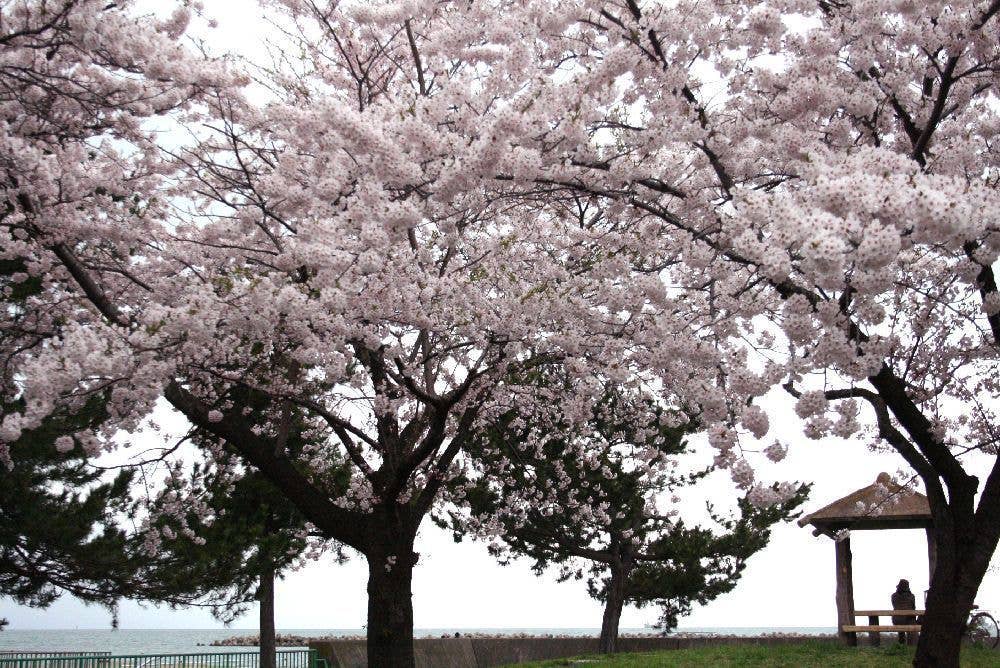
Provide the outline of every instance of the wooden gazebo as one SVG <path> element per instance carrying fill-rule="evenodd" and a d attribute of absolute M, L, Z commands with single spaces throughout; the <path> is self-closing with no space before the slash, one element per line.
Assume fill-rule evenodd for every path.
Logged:
<path fill-rule="evenodd" d="M 927 497 L 915 491 L 895 484 L 887 473 L 880 473 L 874 483 L 833 502 L 817 511 L 798 520 L 800 526 L 813 525 L 813 535 L 826 535 L 834 540 L 836 561 L 836 601 L 838 616 L 838 633 L 845 643 L 852 645 L 857 643 L 857 631 L 872 631 L 872 643 L 878 643 L 878 632 L 871 627 L 878 624 L 878 617 L 892 615 L 892 610 L 856 611 L 854 605 L 852 558 L 850 537 L 841 535 L 843 531 L 894 529 L 925 529 L 927 538 L 929 569 L 933 574 L 936 557 L 936 547 L 931 528 L 931 515 Z M 856 627 L 854 621 L 857 616 L 869 617 L 870 627 Z M 878 631 L 917 631 L 915 626 L 911 628 L 883 627 Z M 924 611 L 910 611 L 918 615 Z"/>

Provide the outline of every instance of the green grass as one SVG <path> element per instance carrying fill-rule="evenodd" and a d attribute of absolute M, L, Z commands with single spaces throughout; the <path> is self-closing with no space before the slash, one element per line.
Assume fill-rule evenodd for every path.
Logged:
<path fill-rule="evenodd" d="M 804 642 L 796 645 L 774 646 L 737 645 L 641 653 L 621 654 L 610 657 L 593 656 L 518 664 L 518 668 L 546 668 L 560 666 L 579 666 L 583 668 L 638 668 L 705 667 L 828 668 L 862 668 L 911 667 L 914 648 L 894 644 L 880 648 L 854 648 L 828 644 Z M 1000 664 L 1000 652 L 976 648 L 963 648 L 961 666 L 971 668 L 997 668 Z"/>

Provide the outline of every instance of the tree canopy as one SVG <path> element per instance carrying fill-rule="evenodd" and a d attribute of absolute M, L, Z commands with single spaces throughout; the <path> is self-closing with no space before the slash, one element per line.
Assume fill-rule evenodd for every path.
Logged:
<path fill-rule="evenodd" d="M 4 414 L 0 423 L 0 461 L 16 462 L 15 442 L 56 416 L 78 415 L 99 394 L 108 418 L 73 435 L 74 442 L 96 451 L 113 447 L 116 433 L 140 433 L 156 405 L 165 403 L 255 467 L 323 535 L 358 549 L 370 563 L 369 658 L 381 665 L 411 665 L 413 537 L 474 441 L 514 405 L 561 403 L 569 428 L 583 424 L 611 386 L 643 396 L 633 423 L 648 425 L 651 411 L 680 405 L 707 432 L 719 466 L 733 471 L 755 504 L 786 502 L 796 491 L 755 479 L 754 460 L 771 422 L 764 397 L 776 386 L 794 394 L 807 437 L 861 435 L 903 457 L 927 491 L 939 550 L 916 660 L 923 665 L 956 665 L 961 627 L 1000 537 L 1000 482 L 995 407 L 1000 301 L 993 267 L 999 254 L 996 132 L 1000 5 L 995 0 L 854 2 L 823 0 L 641 2 L 637 0 L 491 0 L 485 3 L 267 0 L 263 9 L 276 24 L 273 62 L 245 68 L 188 46 L 184 36 L 201 11 L 195 3 L 172 3 L 147 16 L 138 2 L 19 0 L 0 4 L 0 189 L 0 261 L 7 263 L 0 328 Z M 280 417 L 295 409 L 315 435 L 306 451 L 289 452 Z M 518 381 L 537 369 L 559 369 L 573 380 L 545 393 Z M 266 420 L 252 429 L 242 418 L 247 391 L 264 398 Z M 343 464 L 347 480 L 330 477 Z"/>

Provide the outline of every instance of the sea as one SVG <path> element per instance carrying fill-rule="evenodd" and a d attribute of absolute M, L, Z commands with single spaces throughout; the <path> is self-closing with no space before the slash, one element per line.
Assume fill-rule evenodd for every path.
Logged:
<path fill-rule="evenodd" d="M 89 629 L 43 630 L 11 629 L 0 631 L 0 651 L 109 651 L 114 655 L 134 655 L 253 651 L 256 647 L 211 647 L 210 642 L 237 636 L 253 636 L 257 630 L 223 629 Z M 552 635 L 596 636 L 600 630 L 595 628 L 502 628 L 484 629 L 443 628 L 439 629 L 415 629 L 415 637 L 432 637 L 453 636 L 456 632 L 464 634 L 517 635 Z M 778 633 L 783 634 L 812 635 L 835 633 L 835 627 L 715 627 L 711 628 L 679 628 L 677 634 L 705 634 L 755 636 Z M 328 637 L 361 636 L 364 632 L 359 629 L 280 629 L 278 634 L 311 637 Z M 655 629 L 623 628 L 621 634 L 656 634 Z"/>

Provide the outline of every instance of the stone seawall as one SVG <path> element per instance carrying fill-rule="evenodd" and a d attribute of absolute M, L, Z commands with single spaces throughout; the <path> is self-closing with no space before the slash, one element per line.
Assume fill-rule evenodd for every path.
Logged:
<path fill-rule="evenodd" d="M 554 659 L 596 653 L 598 649 L 598 639 L 591 637 L 520 638 L 461 638 L 421 638 L 414 641 L 417 668 L 492 668 L 521 662 Z M 621 652 L 653 651 L 736 644 L 769 646 L 798 643 L 809 640 L 819 640 L 833 644 L 837 640 L 832 636 L 760 637 L 731 636 L 714 636 L 701 638 L 626 637 L 619 640 Z M 365 640 L 323 640 L 309 642 L 309 648 L 317 650 L 319 656 L 329 661 L 331 668 L 367 668 Z"/>

